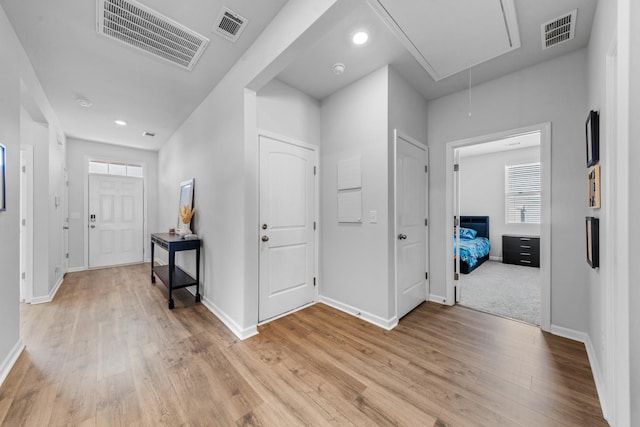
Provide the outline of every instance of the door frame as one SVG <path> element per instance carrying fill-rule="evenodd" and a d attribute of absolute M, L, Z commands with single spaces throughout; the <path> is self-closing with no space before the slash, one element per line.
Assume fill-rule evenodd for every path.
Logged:
<path fill-rule="evenodd" d="M 106 156 L 90 155 L 85 155 L 83 169 L 83 205 L 84 215 L 83 220 L 84 264 L 81 268 L 73 268 L 72 271 L 81 271 L 89 269 L 89 171 L 89 162 L 94 161 L 118 163 L 136 164 L 142 166 L 143 170 L 143 246 L 143 262 L 149 262 L 150 251 L 147 248 L 147 239 L 149 235 L 148 228 L 148 168 L 146 162 L 132 159 L 125 159 Z"/>
<path fill-rule="evenodd" d="M 427 169 L 429 164 L 429 154 L 428 147 L 417 140 L 397 129 L 394 129 L 393 148 L 393 170 L 390 176 L 392 181 L 393 195 L 393 232 L 391 236 L 391 240 L 393 245 L 393 271 L 395 294 L 395 321 L 396 325 L 400 319 L 398 315 L 398 261 L 396 236 L 399 235 L 397 221 L 397 181 L 396 177 L 397 153 L 398 139 L 402 139 L 411 144 L 425 151 L 426 163 Z M 425 184 L 425 219 L 429 219 L 429 189 L 428 168 L 424 175 Z M 425 272 L 429 272 L 429 227 L 425 225 Z M 425 301 L 429 299 L 430 291 L 430 285 L 429 278 L 425 277 Z"/>
<path fill-rule="evenodd" d="M 453 254 L 453 177 L 454 149 L 463 147 L 493 141 L 520 134 L 535 132 L 540 132 L 541 137 L 540 144 L 540 157 L 542 168 L 542 202 L 540 238 L 541 254 L 540 264 L 541 278 L 541 318 L 540 329 L 549 332 L 551 328 L 551 202 L 551 122 L 541 123 L 491 134 L 478 136 L 446 143 L 446 155 L 445 174 L 446 178 L 445 205 L 446 254 Z M 454 257 L 446 255 L 446 295 L 444 303 L 448 305 L 454 305 Z"/>
<path fill-rule="evenodd" d="M 258 321 L 257 325 L 262 325 L 308 307 L 317 303 L 319 299 L 320 292 L 319 291 L 322 281 L 319 274 L 320 270 L 319 260 L 320 244 L 320 237 L 321 225 L 319 220 L 320 202 L 319 188 L 321 164 L 320 147 L 314 144 L 308 143 L 270 131 L 262 129 L 258 129 L 257 133 L 258 155 L 258 185 L 257 189 L 258 203 L 258 210 L 257 221 L 255 225 L 256 230 L 260 230 L 260 201 L 261 190 L 259 178 L 260 176 L 260 138 L 262 136 L 295 146 L 315 151 L 317 153 L 318 161 L 314 185 L 314 203 L 313 214 L 316 225 L 314 236 L 314 274 L 317 284 L 314 290 L 314 298 L 312 302 L 292 310 L 262 321 Z M 260 304 L 260 259 L 261 255 L 259 239 L 256 239 L 256 245 L 258 257 L 258 304 L 256 313 L 259 320 Z"/>
<path fill-rule="evenodd" d="M 33 252 L 34 248 L 33 231 L 34 222 L 33 218 L 34 210 L 33 206 L 34 202 L 33 196 L 34 192 L 33 185 L 33 166 L 34 146 L 21 144 L 20 151 L 25 153 L 26 179 L 26 214 L 24 218 L 26 221 L 25 231 L 27 247 L 26 246 L 25 273 L 25 303 L 32 303 L 33 299 L 33 293 L 34 259 Z M 20 255 L 22 257 L 22 250 Z"/>

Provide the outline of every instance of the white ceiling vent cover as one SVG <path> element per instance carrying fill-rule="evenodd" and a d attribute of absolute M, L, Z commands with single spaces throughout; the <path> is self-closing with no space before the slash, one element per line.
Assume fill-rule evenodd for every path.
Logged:
<path fill-rule="evenodd" d="M 133 0 L 97 0 L 97 32 L 106 36 L 140 49 L 178 65 L 191 71 L 208 44 L 209 39 Z"/>
<path fill-rule="evenodd" d="M 542 40 L 542 49 L 544 50 L 574 38 L 577 13 L 577 9 L 576 9 L 564 15 L 546 23 L 541 26 Z"/>
<path fill-rule="evenodd" d="M 213 31 L 217 34 L 230 41 L 236 42 L 248 23 L 248 20 L 227 8 L 223 6 L 215 22 Z"/>

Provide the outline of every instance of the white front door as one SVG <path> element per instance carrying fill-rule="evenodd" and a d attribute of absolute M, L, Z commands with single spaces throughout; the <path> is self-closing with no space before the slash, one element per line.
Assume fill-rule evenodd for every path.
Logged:
<path fill-rule="evenodd" d="M 314 228 L 315 208 L 317 199 L 315 170 L 317 165 L 318 153 L 316 149 L 296 145 L 260 135 L 260 241 L 260 272 L 259 321 L 264 321 L 313 302 L 315 298 L 315 232 Z"/>
<path fill-rule="evenodd" d="M 426 275 L 426 168 L 426 148 L 420 144 L 396 133 L 396 174 L 395 178 L 396 188 L 396 269 L 397 315 L 398 319 L 404 316 L 425 300 L 427 296 Z"/>
<path fill-rule="evenodd" d="M 115 265 L 143 262 L 143 179 L 137 178 L 92 174 L 89 177 L 89 267 L 94 268 Z"/>

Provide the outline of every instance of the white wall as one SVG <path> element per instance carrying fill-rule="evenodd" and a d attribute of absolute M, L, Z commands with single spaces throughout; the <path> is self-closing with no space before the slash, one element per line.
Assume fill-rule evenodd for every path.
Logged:
<path fill-rule="evenodd" d="M 44 199 L 46 206 L 39 212 L 34 212 L 34 221 L 39 219 L 46 224 L 44 247 L 54 252 L 48 254 L 47 260 L 37 267 L 38 259 L 34 264 L 43 278 L 37 289 L 34 282 L 34 297 L 38 296 L 35 292 L 50 294 L 63 275 L 54 271 L 56 265 L 62 265 L 62 225 L 61 218 L 54 209 L 52 194 L 63 194 L 60 180 L 51 180 L 49 159 L 54 159 L 52 174 L 62 173 L 64 146 L 52 147 L 52 143 L 57 145 L 58 134 L 64 142 L 64 135 L 60 132 L 61 127 L 29 61 L 3 9 L 0 6 L 0 70 L 2 77 L 0 81 L 0 142 L 7 147 L 7 179 L 6 183 L 7 195 L 7 210 L 0 213 L 0 279 L 0 380 L 1 382 L 22 348 L 19 338 L 19 245 L 19 176 L 21 132 L 21 80 L 30 93 L 36 106 L 40 109 L 49 125 L 48 139 L 42 144 L 44 150 L 51 152 L 51 156 L 46 155 L 43 169 L 34 178 L 34 185 L 42 185 L 45 190 Z"/>
<path fill-rule="evenodd" d="M 145 213 L 147 234 L 144 241 L 145 260 L 150 260 L 149 233 L 169 231 L 167 227 L 161 229 L 158 225 L 158 153 L 154 151 L 142 150 L 123 147 L 115 145 L 89 141 L 73 138 L 68 138 L 67 158 L 69 183 L 69 268 L 75 270 L 84 269 L 88 267 L 85 263 L 86 247 L 85 249 L 86 234 L 87 230 L 86 225 L 85 211 L 88 202 L 85 198 L 87 194 L 87 187 L 86 166 L 88 158 L 116 162 L 127 162 L 144 165 L 146 178 L 144 191 L 146 200 L 146 209 Z M 174 218 L 177 218 L 177 199 L 174 211 Z M 176 195 L 180 189 L 176 187 L 175 191 Z"/>
<path fill-rule="evenodd" d="M 20 283 L 19 270 L 19 192 L 20 136 L 20 80 L 19 68 L 16 61 L 18 45 L 16 37 L 3 10 L 0 7 L 0 72 L 2 76 L 0 82 L 0 143 L 6 147 L 6 211 L 0 213 L 0 292 L 0 382 L 7 373 L 11 363 L 10 359 L 19 344 L 19 289 Z"/>
<path fill-rule="evenodd" d="M 257 105 L 255 92 L 271 80 L 299 53 L 308 48 L 319 37 L 320 23 L 327 21 L 332 22 L 353 6 L 334 0 L 291 0 L 282 9 L 257 40 L 171 138 L 159 153 L 159 228 L 164 229 L 174 225 L 179 183 L 187 178 L 195 178 L 195 201 L 197 211 L 194 218 L 194 230 L 203 240 L 201 268 L 203 302 L 238 336 L 245 337 L 255 333 L 258 316 L 258 258 Z"/>
<path fill-rule="evenodd" d="M 540 147 L 528 148 L 491 153 L 482 155 L 466 156 L 460 156 L 460 189 L 461 215 L 486 215 L 490 217 L 490 227 L 491 257 L 502 258 L 502 234 L 540 235 L 540 224 L 505 224 L 505 166 L 537 162 L 540 161 Z"/>
<path fill-rule="evenodd" d="M 321 260 L 320 291 L 322 297 L 353 308 L 364 316 L 374 316 L 386 322 L 396 314 L 389 311 L 388 231 L 389 227 L 388 206 L 389 200 L 388 189 L 388 67 L 384 67 L 323 100 L 321 106 L 322 126 L 321 177 L 321 239 L 323 243 Z M 337 174 L 338 162 L 360 156 L 362 168 L 362 223 L 338 223 L 337 186 Z M 377 211 L 377 223 L 369 223 L 369 211 Z"/>
<path fill-rule="evenodd" d="M 613 201 L 611 191 L 607 190 L 613 172 L 611 166 L 615 161 L 611 147 L 616 143 L 609 138 L 611 125 L 613 127 L 611 112 L 607 110 L 607 56 L 614 45 L 616 34 L 616 2 L 608 0 L 598 2 L 593 24 L 588 52 L 589 86 L 589 97 L 587 109 L 600 111 L 600 142 L 601 186 L 601 209 L 595 210 L 584 208 L 584 215 L 600 217 L 600 268 L 595 270 L 581 264 L 581 269 L 587 269 L 587 284 L 590 297 L 588 334 L 593 345 L 592 368 L 597 376 L 607 378 L 606 388 L 613 387 L 613 377 L 608 360 L 611 354 L 607 348 L 607 315 L 613 322 L 613 313 L 607 314 L 607 290 L 614 284 L 606 284 L 611 269 L 615 268 L 613 264 L 614 260 L 607 251 L 607 241 L 615 236 L 609 235 L 614 218 L 608 215 Z"/>
<path fill-rule="evenodd" d="M 640 4 L 636 1 L 627 1 L 621 15 L 628 19 L 630 32 L 629 66 L 627 72 L 629 76 L 629 132 L 630 160 L 630 183 L 629 216 L 633 219 L 636 213 L 640 211 L 640 178 L 637 166 L 640 162 L 640 113 L 640 77 L 637 72 L 640 68 L 640 28 L 637 24 L 640 20 Z M 631 408 L 630 425 L 640 425 L 640 336 L 638 332 L 640 328 L 640 290 L 636 279 L 629 288 L 629 308 L 630 320 L 629 324 L 630 336 L 630 353 L 629 357 L 631 361 L 630 384 L 630 394 Z M 630 270 L 630 277 L 637 278 L 637 266 L 634 262 L 640 258 L 640 249 L 632 243 L 630 250 L 629 257 L 631 261 Z M 640 223 L 631 219 L 630 223 L 629 236 L 640 236 Z"/>
<path fill-rule="evenodd" d="M 320 146 L 321 142 L 320 119 L 320 104 L 318 100 L 296 89 L 289 86 L 278 80 L 274 79 L 257 92 L 257 118 L 259 130 L 265 130 L 300 141 Z"/>
<path fill-rule="evenodd" d="M 430 176 L 431 236 L 431 293 L 443 298 L 446 294 L 445 273 L 446 257 L 451 256 L 446 252 L 445 211 L 445 147 L 447 142 L 548 122 L 552 122 L 552 193 L 551 244 L 552 304 L 551 323 L 555 325 L 580 331 L 587 331 L 589 321 L 589 296 L 584 290 L 586 269 L 567 266 L 585 266 L 584 244 L 585 167 L 584 148 L 584 123 L 587 111 L 587 55 L 584 49 L 508 75 L 472 88 L 471 118 L 469 115 L 469 92 L 463 91 L 430 102 L 428 108 L 428 123 L 431 172 Z"/>

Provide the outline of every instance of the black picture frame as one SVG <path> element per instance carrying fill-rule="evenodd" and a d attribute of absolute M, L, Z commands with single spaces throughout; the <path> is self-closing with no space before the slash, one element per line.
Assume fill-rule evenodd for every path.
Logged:
<path fill-rule="evenodd" d="M 6 211 L 6 147 L 0 143 L 0 211 Z"/>
<path fill-rule="evenodd" d="M 594 217 L 586 217 L 585 223 L 586 227 L 587 260 L 588 264 L 593 268 L 599 267 L 599 219 Z"/>
<path fill-rule="evenodd" d="M 598 111 L 593 110 L 590 111 L 585 124 L 586 142 L 587 168 L 597 164 L 599 160 L 599 115 Z"/>

